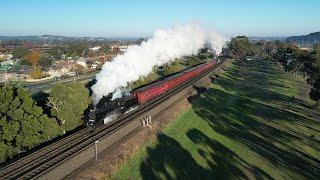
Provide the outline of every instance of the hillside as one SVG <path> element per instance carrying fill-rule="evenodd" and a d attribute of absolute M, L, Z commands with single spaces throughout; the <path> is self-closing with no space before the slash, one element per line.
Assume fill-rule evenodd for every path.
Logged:
<path fill-rule="evenodd" d="M 301 45 L 312 45 L 316 43 L 320 43 L 320 32 L 313 32 L 315 33 L 311 33 L 307 35 L 295 36 L 293 36 L 286 38 L 286 41 L 289 42 Z"/>
<path fill-rule="evenodd" d="M 302 78 L 295 78 L 285 73 L 273 63 L 265 60 L 234 62 L 217 80 L 206 93 L 191 102 L 192 107 L 184 113 L 161 133 L 157 135 L 157 140 L 150 143 L 139 152 L 120 168 L 112 178 L 117 179 L 318 179 L 320 170 L 320 164 L 319 160 L 320 154 L 320 123 L 316 119 L 320 117 L 320 113 L 309 109 L 308 87 Z"/>

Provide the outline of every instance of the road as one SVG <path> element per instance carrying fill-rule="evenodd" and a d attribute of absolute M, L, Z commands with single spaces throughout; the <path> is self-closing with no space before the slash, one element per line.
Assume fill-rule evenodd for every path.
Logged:
<path fill-rule="evenodd" d="M 73 77 L 71 77 L 66 79 L 60 80 L 50 80 L 42 82 L 24 83 L 23 84 L 24 87 L 28 89 L 29 89 L 32 94 L 39 93 L 37 92 L 48 90 L 52 88 L 55 84 L 59 82 L 62 83 L 72 82 L 73 81 Z M 96 73 L 92 74 L 88 74 L 80 75 L 80 76 L 75 78 L 76 81 L 88 81 L 94 79 L 96 75 Z"/>

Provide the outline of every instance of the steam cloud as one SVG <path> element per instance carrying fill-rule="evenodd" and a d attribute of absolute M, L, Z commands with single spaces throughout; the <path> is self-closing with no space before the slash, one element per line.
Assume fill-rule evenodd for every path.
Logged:
<path fill-rule="evenodd" d="M 142 42 L 140 46 L 137 45 L 129 46 L 126 52 L 122 55 L 117 56 L 110 62 L 106 62 L 103 66 L 101 72 L 96 77 L 97 83 L 92 87 L 94 104 L 97 104 L 102 97 L 117 90 L 122 87 L 126 87 L 128 84 L 137 80 L 141 77 L 146 76 L 151 72 L 154 66 L 159 66 L 174 60 L 175 58 L 179 58 L 183 56 L 195 54 L 207 43 L 210 43 L 216 53 L 219 54 L 224 44 L 226 39 L 213 31 L 207 31 L 197 24 L 188 24 L 184 25 L 179 25 L 167 30 L 156 30 L 152 38 L 151 38 L 146 41 Z"/>

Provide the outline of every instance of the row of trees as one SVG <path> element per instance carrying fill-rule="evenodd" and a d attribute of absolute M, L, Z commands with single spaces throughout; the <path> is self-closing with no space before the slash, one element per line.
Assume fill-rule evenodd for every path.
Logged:
<path fill-rule="evenodd" d="M 236 59 L 244 59 L 250 57 L 256 57 L 272 59 L 278 51 L 278 50 L 282 45 L 287 43 L 285 43 L 280 41 L 264 41 L 264 40 L 257 42 L 250 42 L 249 38 L 245 36 L 239 36 L 232 39 L 231 40 L 227 47 L 224 48 L 222 54 L 227 57 L 230 57 Z"/>
<path fill-rule="evenodd" d="M 51 91 L 47 100 L 47 104 L 43 107 L 39 106 L 31 97 L 30 93 L 22 87 L 15 87 L 7 85 L 0 88 L 0 162 L 3 162 L 19 153 L 26 151 L 42 143 L 64 134 L 68 131 L 74 129 L 82 124 L 83 124 L 82 116 L 84 111 L 90 103 L 88 90 L 80 83 L 73 83 L 69 84 L 57 84 Z M 47 112 L 43 111 L 44 108 L 50 110 Z"/>
<path fill-rule="evenodd" d="M 296 46 L 292 44 L 282 43 L 278 49 L 274 57 L 282 64 L 286 72 L 298 73 L 303 75 L 307 77 L 307 83 L 311 85 L 310 98 L 316 102 L 317 107 L 319 107 L 320 97 L 320 44 L 315 44 L 313 50 L 311 51 L 302 50 Z"/>
<path fill-rule="evenodd" d="M 269 59 L 278 61 L 283 67 L 285 72 L 288 72 L 296 74 L 301 74 L 306 77 L 307 81 L 312 87 L 309 94 L 311 99 L 317 102 L 317 106 L 320 107 L 320 44 L 314 45 L 313 51 L 304 50 L 293 44 L 288 43 L 280 41 L 261 41 L 254 43 L 249 41 L 247 37 L 243 36 L 239 36 L 232 39 L 227 47 L 223 49 L 223 55 L 226 56 L 237 59 L 244 59 L 248 57 L 257 57 Z"/>

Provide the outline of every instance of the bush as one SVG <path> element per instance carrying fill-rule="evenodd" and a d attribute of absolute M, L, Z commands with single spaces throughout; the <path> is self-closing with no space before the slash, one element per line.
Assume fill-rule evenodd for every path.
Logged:
<path fill-rule="evenodd" d="M 45 76 L 42 71 L 40 67 L 39 66 L 36 66 L 32 67 L 32 69 L 30 75 L 33 79 L 39 79 L 45 77 Z"/>

